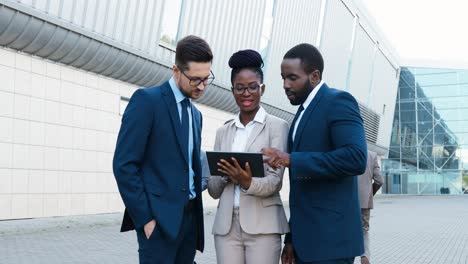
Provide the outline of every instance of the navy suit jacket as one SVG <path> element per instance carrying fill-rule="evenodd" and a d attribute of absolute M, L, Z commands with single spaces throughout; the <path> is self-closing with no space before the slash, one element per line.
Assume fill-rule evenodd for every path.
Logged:
<path fill-rule="evenodd" d="M 145 224 L 153 219 L 157 220 L 157 228 L 171 240 L 175 240 L 179 232 L 184 214 L 184 208 L 189 198 L 189 190 L 187 145 L 183 146 L 180 136 L 182 130 L 175 97 L 167 81 L 160 86 L 137 90 L 132 96 L 123 116 L 113 162 L 114 173 L 121 196 L 126 207 L 121 231 L 143 228 Z M 194 146 L 192 167 L 195 173 L 194 181 L 196 194 L 197 220 L 197 249 L 202 251 L 204 246 L 203 211 L 201 189 L 201 173 L 200 152 L 202 121 L 202 115 L 196 107 L 192 104 L 192 117 Z"/>
<path fill-rule="evenodd" d="M 357 176 L 365 171 L 367 150 L 363 123 L 357 102 L 349 93 L 329 87 L 324 83 L 305 111 L 298 126 L 293 144 L 289 137 L 290 165 L 290 226 L 291 232 L 286 239 L 292 242 L 297 255 L 303 262 L 308 262 L 360 256 L 363 251 L 363 238 L 357 186 Z M 290 135 L 295 127 L 291 126 Z"/>

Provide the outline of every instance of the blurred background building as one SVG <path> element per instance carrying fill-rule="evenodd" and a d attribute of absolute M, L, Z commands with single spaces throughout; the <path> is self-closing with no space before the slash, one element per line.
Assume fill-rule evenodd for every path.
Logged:
<path fill-rule="evenodd" d="M 227 62 L 232 53 L 245 48 L 259 50 L 264 57 L 266 92 L 262 99 L 265 110 L 290 122 L 296 110 L 283 93 L 280 66 L 283 54 L 294 45 L 304 42 L 316 45 L 324 55 L 325 67 L 323 78 L 330 86 L 349 91 L 359 102 L 365 124 L 368 147 L 386 157 L 389 152 L 392 128 L 404 129 L 394 124 L 394 111 L 398 88 L 400 63 L 396 53 L 376 27 L 371 17 L 359 1 L 345 0 L 55 0 L 0 0 L 0 219 L 9 219 L 117 212 L 122 211 L 123 207 L 112 172 L 112 159 L 121 117 L 129 98 L 136 89 L 159 84 L 171 77 L 176 41 L 189 34 L 201 36 L 209 42 L 214 52 L 213 70 L 216 81 L 196 103 L 204 115 L 203 148 L 211 151 L 217 128 L 234 115 L 237 108 L 230 92 L 230 71 Z M 451 154 L 459 150 L 461 139 L 449 124 L 449 120 L 436 118 L 441 136 L 448 139 L 447 145 L 432 137 L 431 142 L 438 142 L 437 149 L 420 149 L 418 162 L 408 163 L 414 166 L 431 166 L 423 153 L 447 161 L 443 168 L 460 168 L 460 160 Z M 392 141 L 391 164 L 384 168 L 391 175 L 396 175 L 394 162 L 403 162 L 394 150 L 396 142 Z M 403 77 L 413 82 L 421 77 L 415 69 L 404 69 Z M 437 104 L 426 103 L 433 116 L 442 115 L 442 110 Z M 288 185 L 286 176 L 282 194 L 287 200 Z M 206 206 L 216 204 L 205 194 Z M 398 100 L 397 107 L 398 113 L 403 113 Z M 416 86 L 424 91 L 424 82 Z M 426 97 L 434 96 L 425 90 Z"/>
<path fill-rule="evenodd" d="M 468 70 L 413 67 L 403 67 L 401 71 L 388 159 L 383 160 L 382 170 L 386 184 L 383 189 L 383 193 L 396 194 L 462 194 L 466 189 L 468 173 Z"/>

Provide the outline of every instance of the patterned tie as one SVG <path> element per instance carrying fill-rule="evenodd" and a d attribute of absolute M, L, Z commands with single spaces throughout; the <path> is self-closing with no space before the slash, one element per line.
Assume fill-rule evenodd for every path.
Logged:
<path fill-rule="evenodd" d="M 188 152 L 189 136 L 189 120 L 188 111 L 187 109 L 190 105 L 189 99 L 185 97 L 185 99 L 181 101 L 182 111 L 181 127 L 182 129 L 182 139 L 184 151 L 184 155 L 187 155 L 186 157 L 188 157 Z"/>
<path fill-rule="evenodd" d="M 292 122 L 289 133 L 288 140 L 288 152 L 291 152 L 292 150 L 293 143 L 293 139 L 292 137 L 295 125 L 295 124 L 297 121 L 297 120 L 304 109 L 303 105 L 301 104 Z"/>

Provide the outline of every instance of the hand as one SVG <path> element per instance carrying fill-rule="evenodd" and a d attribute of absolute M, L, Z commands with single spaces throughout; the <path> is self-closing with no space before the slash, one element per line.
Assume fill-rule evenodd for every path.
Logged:
<path fill-rule="evenodd" d="M 377 192 L 381 187 L 381 185 L 374 183 L 372 185 L 373 193 L 374 197 Z"/>
<path fill-rule="evenodd" d="M 144 225 L 144 231 L 147 239 L 149 239 L 153 232 L 156 226 L 156 222 L 153 218 L 151 221 Z"/>
<path fill-rule="evenodd" d="M 231 158 L 233 163 L 234 164 L 232 164 L 227 161 L 223 159 L 222 159 L 217 163 L 218 167 L 218 171 L 222 172 L 228 175 L 229 175 L 230 179 L 233 183 L 238 183 L 243 189 L 247 190 L 250 186 L 252 179 L 252 172 L 250 166 L 248 162 L 245 163 L 245 170 L 240 166 L 237 160 L 233 157 Z"/>
<path fill-rule="evenodd" d="M 271 157 L 268 159 L 264 160 L 264 162 L 269 164 L 273 169 L 277 169 L 281 166 L 288 167 L 290 166 L 290 154 L 286 153 L 274 148 L 264 148 L 261 150 L 263 155 Z"/>
<path fill-rule="evenodd" d="M 281 263 L 284 264 L 291 264 L 295 263 L 294 252 L 293 246 L 292 243 L 286 243 L 283 248 L 283 250 L 281 256 Z"/>

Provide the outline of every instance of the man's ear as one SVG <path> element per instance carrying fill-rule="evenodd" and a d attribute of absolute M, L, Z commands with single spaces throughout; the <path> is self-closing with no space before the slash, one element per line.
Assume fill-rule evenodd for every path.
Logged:
<path fill-rule="evenodd" d="M 175 64 L 174 64 L 172 69 L 173 71 L 173 75 L 175 80 L 178 80 L 180 77 L 180 71 L 179 67 Z"/>
<path fill-rule="evenodd" d="M 321 73 L 317 70 L 313 71 L 309 76 L 309 79 L 310 83 L 314 85 L 315 86 L 319 84 L 321 80 Z"/>

